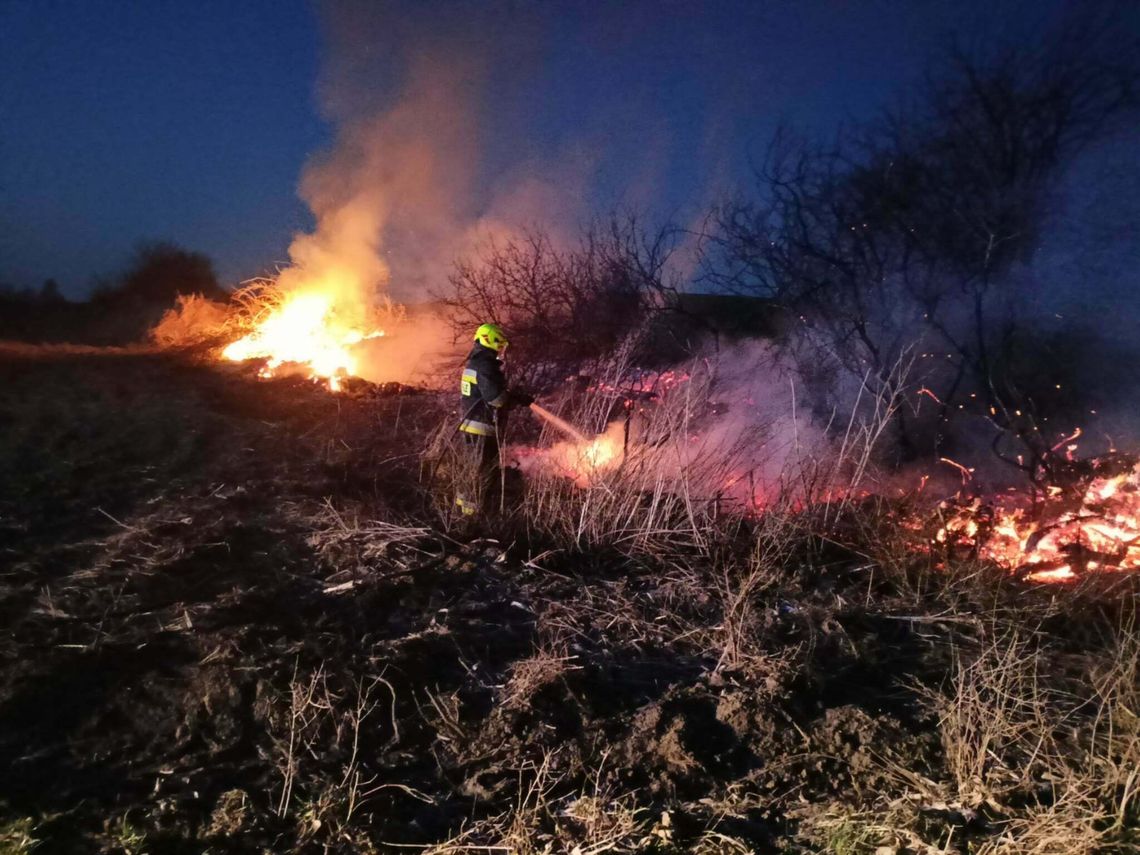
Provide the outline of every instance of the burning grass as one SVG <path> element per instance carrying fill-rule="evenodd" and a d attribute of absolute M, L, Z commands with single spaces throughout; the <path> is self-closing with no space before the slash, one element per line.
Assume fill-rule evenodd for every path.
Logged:
<path fill-rule="evenodd" d="M 545 425 L 537 445 L 514 448 L 506 456 L 517 458 L 526 477 L 518 510 L 528 529 L 580 547 L 615 546 L 635 553 L 687 549 L 708 553 L 727 536 L 730 540 L 746 521 L 787 516 L 808 508 L 821 508 L 824 523 L 864 492 L 864 483 L 873 477 L 873 448 L 898 406 L 907 366 L 900 362 L 890 380 L 858 398 L 839 445 L 824 441 L 805 425 L 777 421 L 745 409 L 738 415 L 733 409 L 743 402 L 725 400 L 725 394 L 751 398 L 751 390 L 721 376 L 721 363 L 699 359 L 682 371 L 647 374 L 633 369 L 620 358 L 581 396 L 561 402 L 565 419 L 537 407 Z"/>
<path fill-rule="evenodd" d="M 739 437 L 726 442 L 713 435 L 701 442 L 713 378 L 708 370 L 689 377 L 681 387 L 656 388 L 653 384 L 635 395 L 624 383 L 629 367 L 618 361 L 595 387 L 605 392 L 586 396 L 572 410 L 570 421 L 586 427 L 584 433 L 568 426 L 568 422 L 543 410 L 545 426 L 537 447 L 516 450 L 527 478 L 521 509 L 527 528 L 562 542 L 571 542 L 580 548 L 613 545 L 635 553 L 675 547 L 705 549 L 708 545 L 705 533 L 732 501 L 723 488 L 730 475 L 747 462 L 751 445 Z"/>

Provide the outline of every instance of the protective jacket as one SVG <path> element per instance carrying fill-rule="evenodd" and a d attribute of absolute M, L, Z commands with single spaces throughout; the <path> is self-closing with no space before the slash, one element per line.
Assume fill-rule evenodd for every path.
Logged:
<path fill-rule="evenodd" d="M 495 351 L 477 342 L 468 357 L 462 373 L 460 388 L 460 431 L 479 436 L 495 436 L 498 411 L 508 402 L 507 383 Z"/>

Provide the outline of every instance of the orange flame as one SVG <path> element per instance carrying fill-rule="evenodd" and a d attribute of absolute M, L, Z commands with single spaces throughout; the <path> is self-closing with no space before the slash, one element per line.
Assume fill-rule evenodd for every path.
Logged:
<path fill-rule="evenodd" d="M 620 420 L 610 424 L 604 433 L 584 442 L 558 442 L 549 450 L 549 459 L 579 486 L 586 487 L 596 482 L 599 477 L 618 468 L 624 460 L 624 426 Z"/>
<path fill-rule="evenodd" d="M 357 361 L 351 348 L 363 341 L 383 336 L 384 331 L 363 329 L 338 317 L 333 291 L 302 290 L 287 294 L 280 305 L 270 312 L 250 333 L 227 346 L 222 352 L 223 358 L 235 361 L 266 359 L 266 364 L 260 373 L 262 377 L 273 377 L 282 365 L 294 364 L 305 367 L 310 378 L 324 380 L 333 391 L 340 389 L 343 378 L 358 374 Z"/>

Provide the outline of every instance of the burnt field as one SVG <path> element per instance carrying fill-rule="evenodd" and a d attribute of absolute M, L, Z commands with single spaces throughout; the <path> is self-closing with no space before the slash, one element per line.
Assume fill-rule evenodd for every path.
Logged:
<path fill-rule="evenodd" d="M 1130 852 L 1140 841 L 1140 720 L 1134 574 L 1118 573 L 1062 586 L 1029 585 L 994 566 L 930 549 L 934 511 L 905 499 L 779 510 L 745 520 L 722 512 L 702 514 L 699 538 L 670 518 L 643 532 L 557 524 L 559 518 L 583 520 L 587 490 L 520 487 L 513 511 L 477 526 L 449 518 L 447 495 L 423 454 L 449 417 L 452 395 L 360 385 L 340 395 L 301 379 L 255 380 L 249 372 L 151 352 L 86 353 L 29 349 L 0 354 L 0 852 L 459 852 Z"/>

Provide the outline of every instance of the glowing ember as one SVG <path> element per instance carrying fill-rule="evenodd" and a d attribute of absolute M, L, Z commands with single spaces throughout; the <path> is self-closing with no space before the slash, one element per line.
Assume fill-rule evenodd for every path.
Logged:
<path fill-rule="evenodd" d="M 224 358 L 236 361 L 267 359 L 266 365 L 259 374 L 264 377 L 273 377 L 281 366 L 291 364 L 303 366 L 311 378 L 326 380 L 331 390 L 339 390 L 342 379 L 357 374 L 357 363 L 352 351 L 352 345 L 385 335 L 381 330 L 365 331 L 338 318 L 332 295 L 320 292 L 302 291 L 292 293 L 247 335 L 227 346 L 221 353 Z"/>
<path fill-rule="evenodd" d="M 937 532 L 936 541 L 946 546 L 970 548 L 978 556 L 1024 574 L 1026 580 L 1038 582 L 1064 582 L 1076 580 L 1083 574 L 1140 570 L 1140 463 L 1112 457 L 1090 462 L 1090 476 L 1067 488 L 1050 487 L 1041 501 L 1031 505 L 1016 506 L 1016 501 L 989 506 L 977 499 L 967 504 L 948 507 L 951 519 Z"/>
<path fill-rule="evenodd" d="M 1068 566 L 1066 565 L 1061 567 L 1053 569 L 1031 572 L 1026 575 L 1026 580 L 1036 582 L 1049 583 L 1073 581 L 1077 578 L 1077 574 Z"/>

